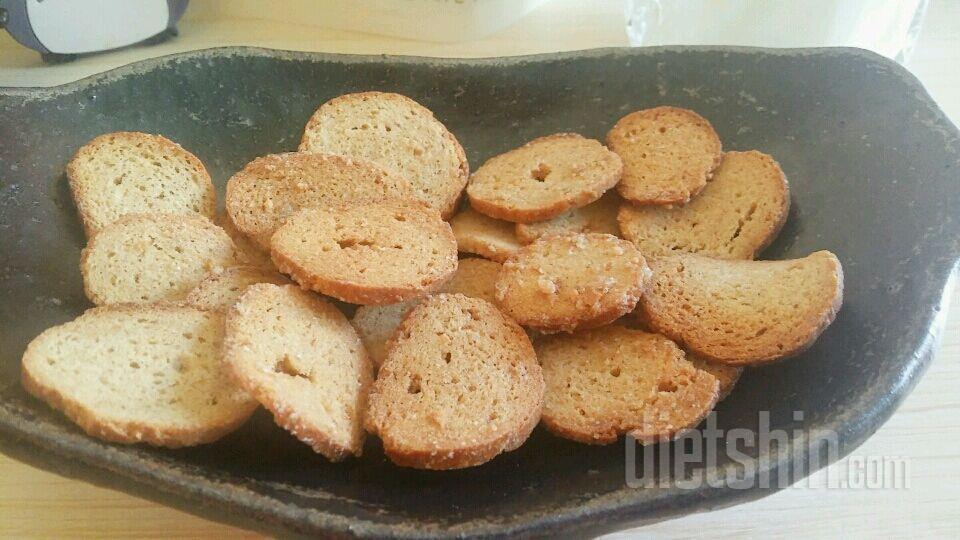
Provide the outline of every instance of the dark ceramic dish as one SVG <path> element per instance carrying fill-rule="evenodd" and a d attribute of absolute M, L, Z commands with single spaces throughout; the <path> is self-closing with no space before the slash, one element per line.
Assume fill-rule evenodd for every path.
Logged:
<path fill-rule="evenodd" d="M 0 438 L 4 452 L 70 475 L 135 492 L 210 517 L 276 532 L 331 533 L 361 536 L 555 534 L 595 533 L 744 502 L 773 492 L 760 487 L 630 488 L 625 483 L 624 444 L 593 448 L 554 438 L 539 429 L 521 449 L 472 470 L 436 473 L 400 469 L 388 463 L 374 440 L 362 459 L 333 466 L 281 431 L 261 412 L 242 430 L 211 446 L 176 451 L 109 445 L 87 437 L 60 415 L 25 394 L 18 384 L 20 357 L 28 341 L 49 326 L 69 320 L 87 308 L 77 264 L 84 240 L 63 175 L 64 165 L 80 144 L 105 131 L 132 130 L 163 133 L 200 156 L 221 190 L 227 177 L 257 155 L 295 149 L 307 118 L 318 104 L 341 93 L 371 89 L 403 92 L 431 108 L 462 142 L 474 168 L 488 157 L 540 135 L 568 130 L 600 138 L 620 116 L 635 109 L 667 104 L 695 109 L 714 123 L 726 149 L 760 149 L 777 157 L 790 180 L 794 205 L 785 229 L 764 258 L 789 258 L 826 248 L 837 253 L 846 271 L 846 302 L 834 325 L 801 358 L 748 371 L 730 397 L 719 406 L 718 427 L 758 427 L 758 411 L 770 411 L 771 428 L 836 431 L 841 456 L 856 448 L 888 418 L 929 364 L 942 318 L 942 304 L 959 252 L 960 146 L 958 134 L 914 77 L 899 66 L 876 55 L 852 49 L 774 50 L 731 48 L 668 48 L 609 50 L 505 59 L 457 60 L 305 54 L 241 48 L 204 51 L 151 60 L 53 89 L 0 90 Z M 747 479 L 808 469 L 803 433 L 791 436 L 796 449 L 771 460 L 769 448 L 745 448 Z M 725 455 L 706 475 L 715 477 L 732 464 Z"/>

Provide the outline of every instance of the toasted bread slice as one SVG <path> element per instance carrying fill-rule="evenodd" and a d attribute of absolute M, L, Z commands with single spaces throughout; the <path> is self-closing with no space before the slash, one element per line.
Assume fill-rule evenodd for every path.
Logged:
<path fill-rule="evenodd" d="M 603 193 L 614 186 L 620 179 L 623 167 L 620 157 L 597 141 L 574 133 L 560 133 L 535 139 L 518 148 L 491 158 L 474 173 L 466 187 L 472 208 L 486 215 L 514 222 L 528 223 L 555 218 L 569 209 L 581 207 L 599 199 Z"/>
<path fill-rule="evenodd" d="M 397 465 L 427 469 L 453 469 L 480 465 L 499 454 L 520 447 L 538 422 L 543 402 L 544 382 L 532 345 L 523 330 L 488 302 L 459 295 L 439 294 L 428 297 L 406 317 L 395 335 L 370 395 L 365 425 L 370 432 L 380 436 L 387 456 Z"/>
<path fill-rule="evenodd" d="M 386 356 L 386 345 L 400 323 L 409 311 L 419 303 L 420 298 L 395 304 L 376 306 L 359 306 L 351 320 L 375 364 L 379 366 Z M 469 297 L 482 299 L 494 303 L 494 284 L 501 266 L 499 263 L 479 258 L 462 259 L 453 277 L 441 287 L 442 292 L 462 294 Z"/>
<path fill-rule="evenodd" d="M 196 214 L 213 219 L 216 207 L 216 193 L 210 177 L 200 160 L 179 145 L 161 136 L 135 132 L 116 132 L 98 136 L 79 149 L 66 168 L 69 183 L 86 235 L 90 237 L 107 225 L 128 214 L 149 213 Z"/>
<path fill-rule="evenodd" d="M 523 248 L 505 262 L 496 283 L 496 298 L 500 307 L 522 325 L 544 333 L 571 332 L 579 328 L 592 328 L 604 325 L 633 310 L 649 279 L 650 271 L 642 255 L 631 243 L 610 235 L 592 233 L 547 236 Z"/>
<path fill-rule="evenodd" d="M 272 237 L 272 258 L 282 272 L 290 275 L 302 286 L 351 303 L 366 305 L 390 304 L 423 295 L 437 288 L 453 274 L 457 266 L 456 241 L 449 225 L 443 221 L 437 211 L 416 200 L 407 200 L 323 208 L 306 209 L 292 216 Z"/>
<path fill-rule="evenodd" d="M 264 249 L 269 250 L 271 234 L 290 216 L 300 209 L 321 206 L 359 205 L 391 198 L 409 198 L 412 192 L 408 179 L 395 176 L 372 164 L 339 155 L 295 153 L 265 155 L 255 159 L 228 180 L 226 190 L 226 210 L 237 229 L 252 239 Z"/>
<path fill-rule="evenodd" d="M 503 262 L 521 247 L 514 234 L 514 227 L 512 223 L 488 217 L 468 207 L 449 220 L 460 252 L 475 254 L 497 262 Z"/>
<path fill-rule="evenodd" d="M 517 222 L 515 230 L 517 240 L 524 245 L 529 244 L 542 237 L 553 234 L 580 233 L 600 233 L 620 236 L 620 230 L 617 220 L 617 213 L 623 201 L 614 190 L 609 190 L 598 200 L 588 205 L 570 210 L 550 220 L 525 224 Z"/>
<path fill-rule="evenodd" d="M 173 448 L 212 442 L 239 427 L 255 410 L 256 402 L 222 375 L 219 357 L 223 336 L 223 315 L 185 306 L 155 304 L 147 306 L 122 305 L 93 308 L 71 322 L 48 329 L 30 343 L 23 356 L 22 383 L 26 390 L 62 412 L 91 436 L 117 443 L 142 443 Z"/>
<path fill-rule="evenodd" d="M 653 280 L 640 303 L 640 316 L 655 330 L 669 337 L 705 360 L 737 365 L 756 364 L 796 355 L 808 348 L 834 319 L 842 303 L 843 291 L 843 274 L 841 265 L 835 255 L 827 251 L 820 251 L 800 259 L 777 261 L 739 261 L 714 259 L 694 254 L 679 254 L 652 259 Z"/>
<path fill-rule="evenodd" d="M 776 237 L 787 218 L 790 201 L 787 181 L 777 162 L 771 156 L 756 151 L 724 153 L 722 161 L 713 178 L 696 198 L 680 208 L 670 208 L 624 204 L 619 211 L 619 224 L 625 238 L 634 242 L 644 254 L 650 256 L 668 254 L 674 251 L 691 252 L 719 258 L 736 259 L 752 259 Z"/>
<path fill-rule="evenodd" d="M 719 382 L 713 375 L 697 368 L 684 358 L 684 352 L 671 341 L 663 336 L 625 328 L 619 324 L 568 335 L 545 337 L 537 341 L 536 348 L 546 383 L 546 395 L 542 421 L 550 431 L 562 437 L 589 444 L 607 444 L 615 442 L 621 434 L 629 434 L 645 444 L 669 440 L 686 430 L 697 425 L 712 409 L 718 398 Z"/>
<path fill-rule="evenodd" d="M 634 112 L 620 119 L 607 135 L 607 145 L 622 158 L 624 169 L 622 179 L 617 188 L 623 198 L 636 204 L 656 204 L 661 205 L 684 204 L 699 193 L 706 185 L 721 160 L 721 141 L 708 121 L 693 111 L 672 107 L 658 107 Z"/>
<path fill-rule="evenodd" d="M 688 353 L 686 357 L 696 368 L 707 372 L 716 377 L 719 383 L 719 392 L 718 401 L 722 400 L 730 394 L 742 374 L 744 367 L 707 361 L 693 354 Z"/>
<path fill-rule="evenodd" d="M 277 285 L 286 285 L 291 283 L 288 279 L 276 272 L 252 266 L 235 266 L 212 272 L 205 277 L 186 297 L 186 303 L 201 309 L 212 310 L 225 310 L 232 306 L 246 290 L 249 286 L 259 283 L 269 283 Z"/>
<path fill-rule="evenodd" d="M 227 313 L 223 360 L 233 378 L 272 413 L 276 423 L 332 461 L 339 461 L 350 455 L 361 455 L 365 432 L 361 426 L 367 392 L 372 382 L 372 365 L 357 334 L 342 313 L 330 303 L 315 295 L 291 285 L 256 284 L 251 286 Z"/>
<path fill-rule="evenodd" d="M 443 124 L 434 117 L 433 113 L 410 98 L 398 94 L 378 92 L 364 92 L 339 96 L 321 105 L 307 123 L 299 149 L 303 152 L 321 152 L 348 156 L 378 165 L 397 177 L 408 179 L 412 184 L 414 196 L 441 212 L 445 220 L 453 215 L 469 175 L 469 166 L 462 146 Z"/>
<path fill-rule="evenodd" d="M 237 249 L 238 257 L 244 264 L 258 267 L 268 271 L 277 271 L 270 257 L 269 249 L 264 249 L 238 230 L 230 218 L 228 213 L 224 211 L 217 214 L 214 223 L 222 228 L 230 237 Z"/>
<path fill-rule="evenodd" d="M 502 267 L 501 263 L 479 258 L 468 258 L 460 260 L 457 270 L 451 279 L 441 287 L 440 291 L 452 294 L 462 294 L 469 297 L 485 300 L 495 305 L 495 282 Z"/>
<path fill-rule="evenodd" d="M 208 274 L 216 269 L 239 264 L 239 258 L 232 241 L 223 230 L 201 216 L 162 214 L 138 214 L 125 216 L 107 226 L 94 236 L 82 252 L 80 265 L 87 297 L 96 305 L 124 303 L 145 303 L 182 300 Z"/>

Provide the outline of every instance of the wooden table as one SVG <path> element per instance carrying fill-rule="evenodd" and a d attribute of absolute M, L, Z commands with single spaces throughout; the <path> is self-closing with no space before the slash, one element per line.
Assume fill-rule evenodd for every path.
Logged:
<path fill-rule="evenodd" d="M 803 534 L 824 537 L 849 536 L 960 536 L 960 398 L 957 390 L 960 386 L 960 290 L 954 290 L 940 349 L 930 369 L 893 417 L 852 455 L 859 456 L 904 456 L 909 458 L 910 489 L 826 489 L 825 470 L 796 486 L 760 500 L 721 511 L 693 515 L 646 527 L 641 532 L 676 538 Z M 623 0 L 591 2 L 553 0 L 508 29 L 478 42 L 439 44 L 320 29 L 310 24 L 318 18 L 304 1 L 289 2 L 280 17 L 297 23 L 256 20 L 256 0 L 230 2 L 231 12 L 226 13 L 226 2 L 194 2 L 181 25 L 181 37 L 168 43 L 85 58 L 66 65 L 42 66 L 36 54 L 16 46 L 5 33 L 0 40 L 0 86 L 46 86 L 59 84 L 148 57 L 220 45 L 250 45 L 293 50 L 356 53 L 381 53 L 460 57 L 495 56 L 626 45 Z M 0 455 L 0 537 L 150 537 L 253 536 L 257 535 L 206 520 L 132 496 L 44 472 Z M 909 65 L 955 123 L 960 119 L 960 1 L 933 0 L 923 33 Z M 838 462 L 830 470 L 845 466 Z"/>

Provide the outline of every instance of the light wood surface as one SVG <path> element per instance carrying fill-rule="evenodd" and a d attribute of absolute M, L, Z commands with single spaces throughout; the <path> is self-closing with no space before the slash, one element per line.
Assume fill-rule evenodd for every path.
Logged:
<path fill-rule="evenodd" d="M 930 369 L 893 417 L 852 455 L 908 457 L 909 489 L 825 489 L 828 471 L 821 471 L 803 483 L 760 500 L 721 511 L 692 515 L 615 535 L 653 534 L 670 538 L 768 536 L 856 537 L 922 536 L 960 537 L 960 393 L 960 287 L 952 293 L 942 344 Z M 296 10 L 309 10 L 309 2 L 294 1 L 272 21 L 256 20 L 253 0 L 217 3 L 198 0 L 189 8 L 179 39 L 153 47 L 139 47 L 56 66 L 41 66 L 37 54 L 16 46 L 5 33 L 0 39 L 0 86 L 46 86 L 59 84 L 147 57 L 222 45 L 249 45 L 296 50 L 377 54 L 381 53 L 460 57 L 496 56 L 627 45 L 624 29 L 624 0 L 586 2 L 555 0 L 536 10 L 514 26 L 482 40 L 468 43 L 438 44 L 315 28 L 318 15 Z M 241 537 L 258 535 L 206 520 L 146 500 L 42 471 L 0 455 L 0 537 Z M 933 0 L 924 30 L 909 65 L 954 122 L 960 119 L 960 1 Z M 836 472 L 845 466 L 840 462 L 829 469 Z"/>

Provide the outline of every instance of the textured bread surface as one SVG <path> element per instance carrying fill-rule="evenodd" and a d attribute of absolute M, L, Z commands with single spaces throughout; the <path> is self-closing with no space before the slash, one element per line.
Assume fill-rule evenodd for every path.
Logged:
<path fill-rule="evenodd" d="M 672 208 L 624 204 L 619 211 L 619 223 L 624 237 L 634 242 L 646 256 L 667 254 L 674 251 L 698 253 L 719 258 L 736 259 L 752 259 L 776 237 L 788 215 L 790 200 L 787 181 L 777 162 L 771 156 L 755 151 L 742 152 L 726 152 L 713 178 L 698 196 L 682 207 Z"/>
<path fill-rule="evenodd" d="M 397 465 L 428 469 L 453 469 L 480 465 L 501 453 L 519 448 L 539 421 L 543 402 L 544 382 L 532 345 L 522 329 L 488 302 L 460 295 L 438 294 L 429 297 L 407 315 L 394 337 L 370 395 L 365 425 L 370 432 L 381 436 L 386 455 Z"/>
<path fill-rule="evenodd" d="M 800 259 L 777 261 L 746 261 L 714 259 L 694 254 L 679 254 L 651 259 L 653 278 L 641 301 L 638 315 L 653 329 L 669 337 L 704 359 L 736 365 L 763 363 L 798 354 L 808 348 L 834 319 L 842 303 L 843 289 L 843 272 L 837 257 L 828 251 L 820 251 Z"/>
<path fill-rule="evenodd" d="M 379 366 L 386 356 L 386 345 L 405 315 L 420 302 L 420 298 L 394 304 L 377 306 L 359 306 L 351 320 L 375 364 Z M 484 259 L 470 258 L 461 260 L 453 277 L 440 288 L 441 292 L 462 294 L 469 297 L 482 299 L 494 303 L 494 286 L 501 264 Z"/>
<path fill-rule="evenodd" d="M 666 337 L 616 325 L 569 335 L 549 336 L 536 341 L 537 354 L 542 366 L 546 387 L 543 423 L 552 432 L 562 437 L 589 444 L 608 444 L 616 441 L 620 435 L 628 433 L 645 444 L 672 439 L 686 429 L 696 426 L 712 409 L 718 398 L 719 383 L 713 375 L 697 368 L 684 358 L 684 352 Z"/>
<path fill-rule="evenodd" d="M 141 443 L 173 448 L 212 442 L 239 427 L 255 410 L 256 402 L 223 375 L 219 358 L 223 335 L 223 315 L 184 306 L 155 304 L 147 306 L 124 305 L 93 308 L 71 322 L 48 329 L 30 343 L 23 356 L 22 381 L 26 390 L 62 412 L 91 436 L 117 443 Z"/>
<path fill-rule="evenodd" d="M 437 288 L 453 274 L 457 266 L 456 242 L 449 224 L 443 221 L 438 212 L 415 200 L 403 201 L 387 201 L 364 205 L 306 209 L 290 217 L 272 238 L 272 257 L 277 267 L 304 287 L 354 304 L 375 305 L 394 303 L 422 295 Z"/>
<path fill-rule="evenodd" d="M 607 146 L 621 157 L 624 167 L 622 178 L 617 187 L 622 198 L 637 204 L 653 204 L 666 205 L 686 203 L 704 188 L 721 159 L 721 141 L 708 121 L 693 111 L 674 107 L 658 107 L 634 112 L 620 119 L 607 135 Z"/>
<path fill-rule="evenodd" d="M 579 328 L 591 328 L 604 325 L 633 310 L 649 279 L 650 272 L 643 256 L 631 243 L 611 235 L 592 233 L 547 236 L 523 248 L 505 262 L 496 282 L 496 299 L 502 309 L 522 325 L 544 333 L 571 332 Z"/>
<path fill-rule="evenodd" d="M 459 251 L 478 255 L 497 262 L 503 262 L 521 247 L 515 236 L 513 223 L 495 219 L 479 213 L 468 207 L 462 210 L 449 221 L 457 242 Z"/>
<path fill-rule="evenodd" d="M 391 174 L 372 164 L 339 155 L 300 153 L 283 153 L 256 158 L 228 180 L 226 190 L 226 209 L 236 227 L 265 249 L 269 249 L 271 235 L 291 215 L 304 208 L 350 204 L 361 205 L 390 198 L 410 198 L 411 188 L 408 180 Z"/>
<path fill-rule="evenodd" d="M 744 367 L 715 362 L 707 361 L 693 354 L 687 353 L 686 357 L 696 368 L 707 372 L 714 376 L 719 382 L 719 392 L 718 401 L 722 400 L 730 394 L 743 372 Z"/>
<path fill-rule="evenodd" d="M 572 133 L 560 133 L 535 139 L 518 148 L 491 158 L 474 172 L 468 184 L 467 191 L 472 208 L 494 218 L 526 223 L 551 219 L 571 208 L 581 207 L 596 200 L 619 181 L 623 168 L 620 157 L 597 141 Z"/>
<path fill-rule="evenodd" d="M 360 455 L 365 434 L 361 424 L 367 393 L 372 382 L 372 365 L 354 329 L 339 310 L 326 300 L 292 285 L 255 284 L 248 289 L 227 313 L 223 357 L 227 370 L 237 382 L 272 413 L 276 423 L 332 461 L 338 461 L 350 455 Z"/>
<path fill-rule="evenodd" d="M 197 214 L 212 219 L 216 208 L 216 193 L 210 177 L 200 160 L 179 145 L 161 136 L 135 132 L 116 132 L 98 136 L 79 149 L 66 168 L 70 188 L 86 233 L 90 237 L 107 225 L 128 214 L 148 213 Z"/>
<path fill-rule="evenodd" d="M 244 264 L 258 267 L 270 271 L 277 271 L 270 257 L 269 249 L 264 249 L 236 228 L 226 211 L 217 214 L 214 222 L 224 230 L 234 243 L 237 251 L 238 257 Z"/>
<path fill-rule="evenodd" d="M 522 244 L 529 244 L 541 237 L 553 234 L 578 233 L 600 233 L 620 236 L 620 229 L 617 220 L 617 213 L 623 201 L 614 190 L 606 192 L 599 200 L 585 206 L 569 210 L 550 220 L 530 223 L 517 223 L 515 230 L 517 240 Z"/>
<path fill-rule="evenodd" d="M 292 284 L 289 280 L 276 272 L 252 266 L 235 266 L 213 272 L 205 277 L 187 296 L 185 302 L 200 309 L 213 310 L 224 310 L 232 306 L 246 290 L 249 286 L 259 283 L 269 283 L 277 285 Z"/>
<path fill-rule="evenodd" d="M 303 152 L 319 152 L 344 155 L 376 164 L 396 176 L 410 180 L 415 196 L 440 212 L 446 220 L 453 214 L 469 175 L 469 169 L 465 153 L 459 142 L 430 111 L 410 98 L 398 94 L 378 92 L 364 92 L 339 96 L 321 105 L 307 123 L 299 149 Z"/>
<path fill-rule="evenodd" d="M 92 238 L 82 252 L 80 265 L 87 297 L 95 304 L 140 303 L 182 300 L 207 274 L 219 268 L 237 265 L 240 261 L 232 241 L 224 231 L 203 217 L 171 214 L 136 214 L 125 216 L 107 226 Z"/>

